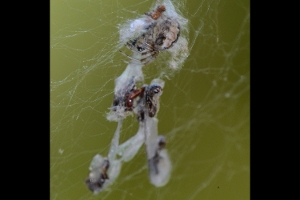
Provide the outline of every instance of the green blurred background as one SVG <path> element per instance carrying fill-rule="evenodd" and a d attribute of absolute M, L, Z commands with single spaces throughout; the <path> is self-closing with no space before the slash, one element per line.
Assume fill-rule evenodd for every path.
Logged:
<path fill-rule="evenodd" d="M 107 121 L 106 116 L 113 99 L 114 80 L 121 74 L 126 67 L 124 60 L 129 60 L 118 52 L 119 26 L 128 20 L 139 17 L 153 6 L 154 0 L 125 0 L 99 0 L 95 1 L 81 0 L 50 0 L 50 157 L 50 200 L 96 199 L 206 199 L 239 200 L 250 199 L 250 0 L 208 0 L 196 0 L 174 1 L 183 16 L 189 20 L 189 31 L 188 35 L 190 54 L 180 71 L 165 70 L 170 74 L 164 79 L 165 85 L 160 101 L 160 109 L 157 117 L 159 121 L 158 128 L 159 133 L 167 137 L 167 147 L 173 166 L 170 183 L 158 189 L 149 183 L 145 147 L 141 148 L 137 156 L 129 162 L 122 165 L 121 173 L 113 185 L 97 195 L 93 195 L 83 183 L 89 172 L 88 167 L 95 154 L 107 155 L 117 123 Z M 165 53 L 161 53 L 156 61 L 144 67 L 145 83 L 149 84 L 163 70 L 167 69 L 163 62 Z M 124 121 L 120 143 L 137 133 L 138 125 L 135 117 L 129 117 Z"/>

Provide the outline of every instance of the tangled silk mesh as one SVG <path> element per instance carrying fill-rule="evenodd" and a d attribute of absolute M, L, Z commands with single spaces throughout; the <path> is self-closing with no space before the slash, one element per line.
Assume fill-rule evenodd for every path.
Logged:
<path fill-rule="evenodd" d="M 85 0 L 75 1 L 66 0 L 59 2 L 51 1 L 50 54 L 51 63 L 50 104 L 50 199 L 249 199 L 249 55 L 249 23 L 250 19 L 249 0 L 223 2 L 218 0 L 204 1 L 175 1 L 169 0 L 159 1 L 137 0 L 125 1 L 89 1 Z M 146 64 L 140 61 L 144 57 L 126 46 L 126 42 L 138 37 L 145 29 L 145 13 L 155 10 L 158 4 L 164 4 L 167 10 L 162 13 L 177 18 L 180 25 L 180 36 L 171 48 L 159 52 L 158 56 Z M 145 120 L 151 129 L 147 129 L 137 120 L 138 106 L 128 113 L 122 106 L 114 113 L 111 109 L 115 94 L 123 89 L 124 85 L 134 75 L 137 89 L 156 83 L 163 88 L 158 100 L 157 115 L 153 117 L 146 116 Z M 95 180 L 101 176 L 101 180 L 108 181 L 105 186 L 94 195 L 85 184 L 86 179 L 94 169 Z M 154 158 L 157 148 L 165 166 L 170 169 L 170 173 L 154 176 L 156 162 Z M 159 149 L 159 144 L 163 144 L 166 139 L 166 148 Z M 111 161 L 108 169 L 105 157 Z M 153 139 L 145 141 L 146 134 Z M 103 175 L 106 169 L 109 180 Z"/>

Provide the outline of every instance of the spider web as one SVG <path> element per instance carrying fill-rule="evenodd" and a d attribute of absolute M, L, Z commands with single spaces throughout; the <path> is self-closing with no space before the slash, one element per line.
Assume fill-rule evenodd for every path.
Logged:
<path fill-rule="evenodd" d="M 88 0 L 66 1 L 50 0 L 50 168 L 50 200 L 87 199 L 230 199 L 250 199 L 250 70 L 250 2 L 246 0 L 223 2 L 219 0 L 181 1 L 171 1 L 188 21 L 188 47 L 191 54 L 177 70 L 172 69 L 166 62 L 170 56 L 168 52 L 161 52 L 153 62 L 143 67 L 144 81 L 148 85 L 154 78 L 161 77 L 165 84 L 160 100 L 160 109 L 157 115 L 158 121 L 158 132 L 167 138 L 167 148 L 172 164 L 171 178 L 165 186 L 157 188 L 149 182 L 145 145 L 142 146 L 137 155 L 129 162 L 123 164 L 121 171 L 114 183 L 97 195 L 88 190 L 84 182 L 89 172 L 88 168 L 92 159 L 95 154 L 107 155 L 118 123 L 107 121 L 106 117 L 114 96 L 114 80 L 125 71 L 127 58 L 118 51 L 128 51 L 119 44 L 119 28 L 129 20 L 134 20 L 152 9 L 155 2 L 151 0 L 130 0 L 126 1 L 112 0 Z M 125 142 L 138 131 L 138 123 L 135 117 L 128 117 L 124 120 L 119 143 Z"/>

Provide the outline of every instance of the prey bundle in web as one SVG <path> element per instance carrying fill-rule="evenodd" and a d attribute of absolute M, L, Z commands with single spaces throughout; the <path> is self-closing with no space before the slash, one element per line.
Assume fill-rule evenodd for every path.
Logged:
<path fill-rule="evenodd" d="M 145 144 L 147 155 L 148 168 L 150 181 L 154 186 L 159 187 L 166 185 L 170 177 L 172 166 L 166 147 L 166 139 L 163 135 L 158 135 L 157 125 L 158 123 L 157 114 L 159 110 L 159 100 L 163 92 L 164 82 L 160 77 L 154 78 L 149 85 L 144 83 L 144 76 L 142 68 L 155 61 L 159 54 L 167 51 L 171 56 L 164 64 L 171 70 L 176 70 L 180 69 L 184 61 L 189 55 L 187 38 L 185 37 L 188 33 L 187 26 L 188 21 L 180 15 L 178 10 L 176 10 L 171 0 L 157 1 L 151 10 L 145 13 L 139 18 L 127 22 L 120 27 L 120 45 L 124 45 L 131 51 L 132 56 L 122 52 L 129 60 L 127 67 L 121 75 L 115 80 L 114 97 L 109 113 L 107 115 L 107 120 L 119 123 L 113 137 L 108 155 L 105 157 L 99 154 L 95 155 L 89 167 L 90 172 L 85 182 L 88 188 L 96 194 L 98 193 L 114 182 L 119 175 L 123 162 L 128 162 L 136 155 L 142 145 Z M 135 135 L 123 143 L 119 144 L 120 133 L 122 128 L 122 124 L 126 117 L 135 115 L 140 127 Z M 139 89 L 136 85 L 142 85 Z"/>

